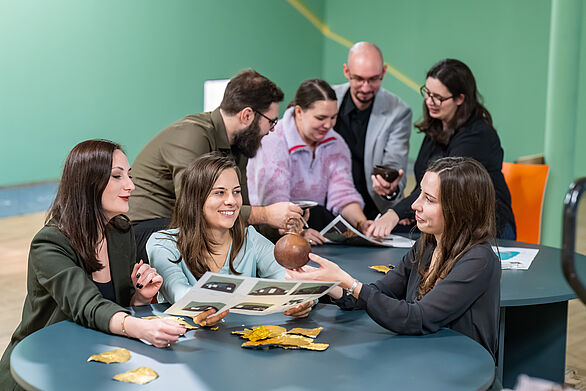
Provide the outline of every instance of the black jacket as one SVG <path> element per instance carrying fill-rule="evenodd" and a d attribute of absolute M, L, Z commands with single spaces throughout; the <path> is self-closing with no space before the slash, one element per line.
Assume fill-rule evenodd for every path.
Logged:
<path fill-rule="evenodd" d="M 481 163 L 487 170 L 492 180 L 495 189 L 496 201 L 495 206 L 497 235 L 498 237 L 508 222 L 516 233 L 515 221 L 511 206 L 511 196 L 502 172 L 503 152 L 497 132 L 481 117 L 470 121 L 454 134 L 446 146 L 438 144 L 428 136 L 424 138 L 417 158 L 414 165 L 414 172 L 417 185 L 410 195 L 393 207 L 400 219 L 407 218 L 414 218 L 414 212 L 411 208 L 412 203 L 417 199 L 420 193 L 420 183 L 430 163 L 440 158 L 447 157 L 470 157 Z"/>

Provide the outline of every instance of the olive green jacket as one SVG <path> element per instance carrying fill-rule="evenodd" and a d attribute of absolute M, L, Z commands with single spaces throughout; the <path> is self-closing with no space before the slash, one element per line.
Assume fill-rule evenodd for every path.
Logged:
<path fill-rule="evenodd" d="M 250 211 L 247 186 L 246 169 L 248 159 L 239 153 L 236 157 L 231 148 L 223 119 L 219 108 L 211 112 L 189 115 L 170 125 L 155 136 L 139 153 L 132 165 L 132 174 L 135 187 L 129 202 L 129 216 L 133 222 L 137 222 L 160 218 L 171 218 L 173 208 L 180 192 L 181 180 L 184 171 L 187 166 L 203 154 L 218 151 L 227 156 L 232 156 L 239 168 L 243 202 L 241 213 L 246 223 L 250 215 Z"/>
<path fill-rule="evenodd" d="M 9 374 L 9 362 L 10 354 L 16 345 L 27 336 L 42 328 L 64 320 L 71 320 L 83 326 L 109 333 L 109 319 L 116 313 L 121 311 L 128 312 L 124 307 L 129 306 L 134 290 L 131 279 L 131 274 L 135 261 L 135 248 L 134 236 L 127 222 L 127 229 L 109 224 L 107 230 L 108 253 L 110 262 L 111 276 L 116 296 L 116 303 L 104 298 L 91 278 L 91 274 L 86 272 L 79 254 L 72 247 L 66 236 L 51 221 L 38 232 L 31 243 L 28 262 L 27 283 L 27 295 L 24 303 L 21 322 L 15 331 L 0 363 L 0 390 L 20 389 Z"/>

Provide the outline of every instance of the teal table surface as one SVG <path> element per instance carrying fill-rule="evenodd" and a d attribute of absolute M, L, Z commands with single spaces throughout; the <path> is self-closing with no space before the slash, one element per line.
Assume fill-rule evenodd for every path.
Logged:
<path fill-rule="evenodd" d="M 501 281 L 501 307 L 533 305 L 567 301 L 577 297 L 565 280 L 562 271 L 560 259 L 561 251 L 555 248 L 510 241 L 500 241 L 500 246 L 513 247 L 539 248 L 539 252 L 528 270 L 503 270 Z M 400 248 L 368 247 L 327 245 L 322 247 L 316 246 L 311 250 L 317 254 L 337 263 L 355 278 L 367 283 L 373 282 L 382 277 L 382 274 L 367 267 L 373 265 L 398 264 L 408 249 Z M 581 275 L 586 275 L 586 256 L 576 254 L 576 267 Z"/>
<path fill-rule="evenodd" d="M 567 301 L 577 297 L 564 278 L 561 266 L 561 251 L 555 248 L 511 241 L 500 241 L 498 245 L 509 247 L 539 248 L 539 251 L 528 270 L 503 270 L 501 281 L 501 312 L 499 342 L 498 370 L 497 375 L 505 387 L 514 388 L 518 375 L 526 374 L 563 384 L 564 380 L 567 331 Z M 314 252 L 337 263 L 354 277 L 365 283 L 370 283 L 382 278 L 382 274 L 367 267 L 373 265 L 398 264 L 408 249 L 396 248 L 342 246 L 329 245 L 313 248 Z M 586 277 L 586 255 L 575 254 L 576 268 L 579 276 Z"/>
<path fill-rule="evenodd" d="M 330 390 L 360 390 L 383 389 L 410 390 L 469 390 L 486 389 L 494 379 L 494 363 L 489 353 L 472 339 L 448 329 L 427 336 L 398 336 L 374 323 L 364 311 L 343 311 L 332 305 L 319 304 L 307 319 L 295 320 L 280 314 L 261 316 L 228 315 L 218 331 L 200 329 L 189 332 L 176 344 L 164 349 L 158 349 L 135 340 L 103 333 L 82 327 L 69 321 L 59 323 L 33 333 L 16 346 L 11 357 L 11 372 L 26 389 L 60 390 L 72 389 L 87 390 Z M 280 325 L 289 329 L 295 327 L 325 327 L 315 342 L 331 344 L 326 351 L 286 350 L 278 348 L 265 350 L 250 350 L 239 347 L 245 341 L 230 332 L 262 324 Z M 150 367 L 159 373 L 159 378 L 144 386 L 112 381 L 114 375 L 141 366 Z M 86 361 L 90 355 L 121 347 L 131 351 L 132 358 L 125 363 L 107 364 Z M 134 308 L 136 315 L 143 316 L 161 313 L 163 304 Z"/>

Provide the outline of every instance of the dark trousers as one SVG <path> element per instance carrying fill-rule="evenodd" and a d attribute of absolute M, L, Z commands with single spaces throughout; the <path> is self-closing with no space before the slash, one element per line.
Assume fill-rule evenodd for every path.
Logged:
<path fill-rule="evenodd" d="M 146 251 L 146 243 L 152 234 L 160 230 L 167 229 L 170 223 L 170 218 L 158 218 L 156 219 L 144 220 L 139 222 L 133 223 L 133 230 L 137 247 L 136 258 L 137 264 L 141 259 L 145 263 L 150 263 Z"/>
<path fill-rule="evenodd" d="M 328 225 L 335 217 L 331 212 L 321 205 L 314 206 L 310 210 L 310 216 L 307 222 L 310 228 L 320 231 Z"/>
<path fill-rule="evenodd" d="M 515 231 L 510 223 L 507 223 L 504 227 L 500 233 L 497 233 L 497 237 L 501 239 L 512 240 L 516 240 L 516 235 Z"/>

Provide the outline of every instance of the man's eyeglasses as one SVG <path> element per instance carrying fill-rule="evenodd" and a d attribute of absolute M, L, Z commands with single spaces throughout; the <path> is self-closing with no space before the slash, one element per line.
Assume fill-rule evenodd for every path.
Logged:
<path fill-rule="evenodd" d="M 278 118 L 272 119 L 271 119 L 259 111 L 258 111 L 255 109 L 253 109 L 255 113 L 256 113 L 267 119 L 270 125 L 270 130 L 273 130 L 276 125 L 278 121 Z"/>
<path fill-rule="evenodd" d="M 383 73 L 380 74 L 366 79 L 360 76 L 350 74 L 350 80 L 354 82 L 359 85 L 364 85 L 362 84 L 367 83 L 370 85 L 375 85 L 380 84 L 382 80 L 384 75 Z"/>
<path fill-rule="evenodd" d="M 448 97 L 443 97 L 439 95 L 431 93 L 426 87 L 427 86 L 423 86 L 420 88 L 420 92 L 423 98 L 426 99 L 429 97 L 434 105 L 436 106 L 440 106 L 444 101 L 451 99 L 454 97 L 453 95 Z"/>

